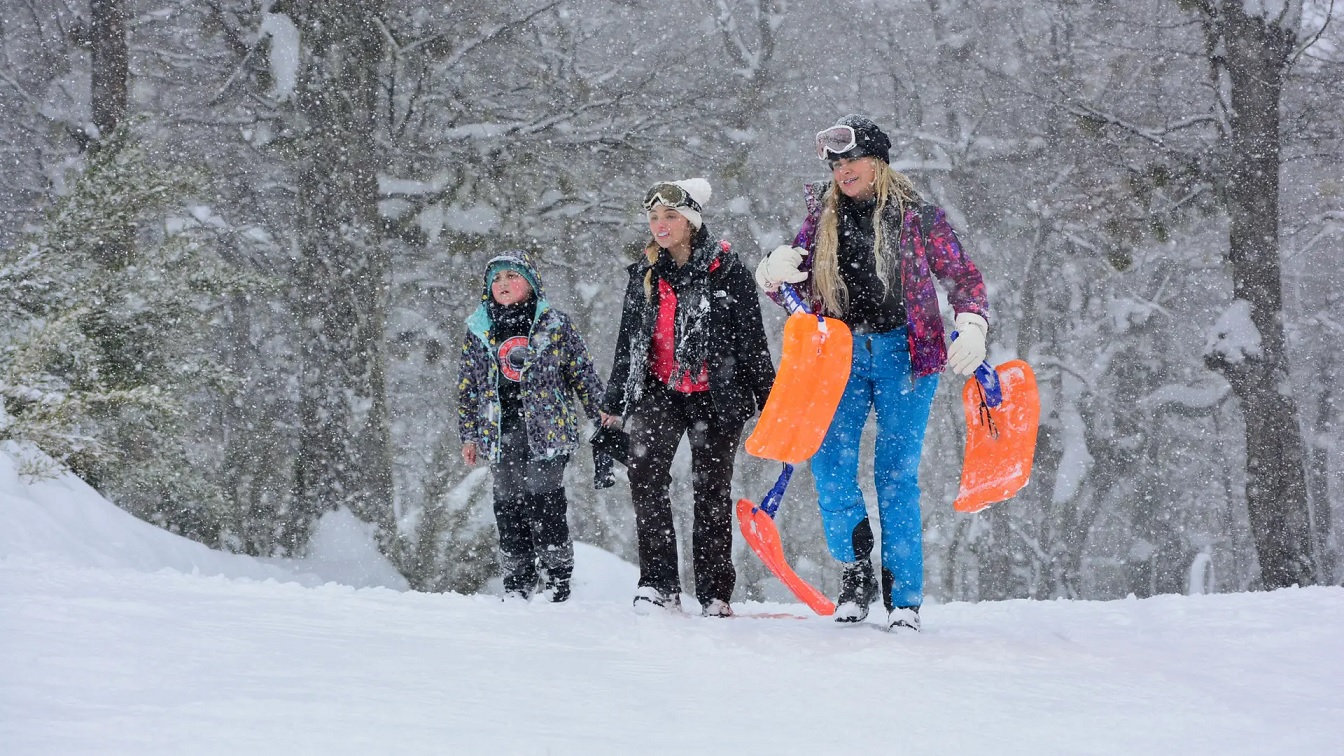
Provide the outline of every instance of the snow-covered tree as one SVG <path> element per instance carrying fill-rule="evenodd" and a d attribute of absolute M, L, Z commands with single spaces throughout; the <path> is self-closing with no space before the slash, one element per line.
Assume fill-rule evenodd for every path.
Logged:
<path fill-rule="evenodd" d="M 200 464 L 191 440 L 194 424 L 188 401 L 194 395 L 213 395 L 218 402 L 228 388 L 227 377 L 211 358 L 203 338 L 205 326 L 224 291 L 239 283 L 184 221 L 165 222 L 165 216 L 197 185 L 184 170 L 157 167 L 125 127 L 101 136 L 70 193 L 53 206 L 39 232 L 3 251 L 5 342 L 0 361 L 7 418 L 5 437 L 30 441 L 124 507 L 149 520 L 212 545 L 219 545 L 224 514 L 221 496 Z"/>

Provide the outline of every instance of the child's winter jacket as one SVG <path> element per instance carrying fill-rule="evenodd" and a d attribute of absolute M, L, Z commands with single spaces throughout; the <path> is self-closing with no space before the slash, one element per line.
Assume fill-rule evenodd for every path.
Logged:
<path fill-rule="evenodd" d="M 521 395 L 529 448 L 533 459 L 548 459 L 572 453 L 578 448 L 580 420 L 570 397 L 576 394 L 590 420 L 599 417 L 599 402 L 604 390 L 583 340 L 567 316 L 551 307 L 546 300 L 540 278 L 527 255 L 513 253 L 504 257 L 525 268 L 538 300 L 525 359 L 521 367 Z M 490 339 L 490 321 L 485 302 L 490 298 L 490 282 L 486 280 L 481 304 L 467 319 L 459 366 L 459 432 L 462 443 L 475 442 L 486 460 L 498 462 L 501 409 L 498 394 L 500 368 L 496 345 Z"/>

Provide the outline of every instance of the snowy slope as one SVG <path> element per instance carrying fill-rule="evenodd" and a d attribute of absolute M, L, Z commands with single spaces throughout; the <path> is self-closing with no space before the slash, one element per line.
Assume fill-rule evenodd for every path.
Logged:
<path fill-rule="evenodd" d="M 914 638 L 890 636 L 872 625 L 844 629 L 822 619 L 638 617 L 628 609 L 634 569 L 593 548 L 578 551 L 583 592 L 567 605 L 505 603 L 495 599 L 322 584 L 302 566 L 205 552 L 122 514 L 74 481 L 28 486 L 7 475 L 0 458 L 0 754 L 422 753 L 427 754 L 828 754 L 832 753 L 1171 754 L 1344 753 L 1344 588 L 1105 602 L 1007 602 L 926 607 L 926 632 Z M 803 606 L 755 605 L 744 611 L 803 614 Z"/>
<path fill-rule="evenodd" d="M 0 442 L 0 559 L 99 568 L 124 568 L 152 571 L 167 568 L 196 574 L 299 582 L 309 585 L 337 582 L 357 587 L 407 588 L 406 581 L 375 548 L 369 527 L 344 510 L 325 514 L 314 532 L 308 558 L 302 560 L 280 559 L 261 560 L 216 551 L 148 524 L 113 505 L 76 476 L 69 474 L 33 483 L 24 483 L 19 473 L 21 459 L 43 456 L 29 447 Z"/>

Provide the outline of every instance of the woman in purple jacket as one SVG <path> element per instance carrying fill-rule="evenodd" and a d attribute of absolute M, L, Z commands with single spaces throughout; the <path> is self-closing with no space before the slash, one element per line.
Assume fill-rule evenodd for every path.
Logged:
<path fill-rule="evenodd" d="M 870 556 L 875 540 L 857 479 L 861 433 L 871 410 L 876 411 L 875 477 L 881 533 L 882 591 L 889 630 L 918 631 L 923 591 L 922 536 L 917 475 L 924 434 L 939 373 L 946 367 L 968 376 L 985 357 L 988 306 L 981 274 L 963 251 L 942 209 L 923 203 L 909 179 L 889 166 L 890 138 L 869 119 L 851 114 L 817 134 L 817 153 L 831 168 L 833 180 L 807 186 L 808 216 L 793 245 L 778 246 L 756 268 L 756 281 L 777 301 L 780 284 L 792 284 L 814 311 L 844 321 L 854 334 L 853 362 L 848 383 L 821 448 L 811 460 L 828 548 L 843 567 L 836 621 L 854 623 L 864 620 L 879 591 Z M 933 281 L 935 276 L 946 286 L 959 336 L 948 348 Z"/>

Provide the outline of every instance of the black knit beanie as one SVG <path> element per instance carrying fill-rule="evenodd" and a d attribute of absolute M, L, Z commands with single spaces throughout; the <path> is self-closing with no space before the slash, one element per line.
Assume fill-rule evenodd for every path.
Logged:
<path fill-rule="evenodd" d="M 877 157 L 886 163 L 890 163 L 889 154 L 891 143 L 890 138 L 871 120 L 861 115 L 851 114 L 843 117 L 836 122 L 837 126 L 843 125 L 851 127 L 855 133 L 855 147 L 844 153 L 835 155 L 830 159 L 856 159 L 862 157 Z"/>

